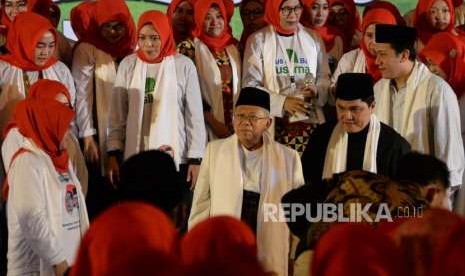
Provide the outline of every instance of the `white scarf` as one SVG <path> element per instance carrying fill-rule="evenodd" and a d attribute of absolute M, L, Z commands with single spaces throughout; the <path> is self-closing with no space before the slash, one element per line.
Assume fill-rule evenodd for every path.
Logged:
<path fill-rule="evenodd" d="M 163 59 L 157 76 L 153 101 L 152 108 L 149 143 L 149 149 L 157 149 L 161 146 L 168 145 L 174 150 L 174 160 L 177 168 L 181 161 L 181 152 L 179 152 L 178 133 L 178 100 L 176 65 L 174 61 L 174 56 L 168 56 Z M 126 159 L 140 151 L 140 142 L 144 103 L 145 87 L 148 65 L 137 57 L 133 76 L 128 89 L 129 105 L 128 122 L 134 122 L 130 125 L 127 125 L 126 135 L 125 158 Z"/>
<path fill-rule="evenodd" d="M 102 173 L 107 163 L 107 157 L 106 153 L 107 129 L 108 124 L 112 92 L 116 76 L 116 66 L 112 57 L 112 56 L 105 52 L 95 48 L 96 56 L 95 73 L 95 91 L 96 111 L 98 123 L 97 129 L 98 133 L 99 141 L 98 140 L 100 151 L 102 154 L 100 160 L 102 168 Z"/>
<path fill-rule="evenodd" d="M 281 201 L 281 197 L 290 190 L 304 183 L 301 165 L 293 162 L 299 159 L 297 151 L 294 157 L 282 152 L 281 146 L 274 142 L 270 134 L 266 131 L 263 136 L 263 146 L 262 171 L 259 185 L 261 194 L 257 218 L 257 239 L 258 255 L 261 262 L 267 271 L 274 271 L 281 275 L 287 275 L 287 262 L 289 251 L 289 240 L 290 234 L 285 222 L 264 221 L 264 212 L 263 207 L 265 203 L 278 205 Z M 242 205 L 243 191 L 243 183 L 241 165 L 239 153 L 240 145 L 236 134 L 228 138 L 232 142 L 225 144 L 221 149 L 222 153 L 217 162 L 221 168 L 221 188 L 216 188 L 214 192 L 216 198 L 221 200 L 217 202 L 213 202 L 211 207 L 212 215 L 227 214 L 240 217 Z"/>
<path fill-rule="evenodd" d="M 406 94 L 404 103 L 401 129 L 395 129 L 409 142 L 414 141 L 408 136 L 415 133 L 415 129 L 419 127 L 414 125 L 414 114 L 428 114 L 428 112 L 418 112 L 424 110 L 430 94 L 427 89 L 428 85 L 427 79 L 433 74 L 428 70 L 426 66 L 419 62 L 415 62 L 415 64 L 411 74 L 407 81 Z M 377 105 L 375 112 L 380 121 L 392 126 L 391 118 L 390 114 L 394 112 L 391 105 L 391 80 L 387 79 L 381 79 L 376 85 L 375 93 Z M 428 118 L 425 118 L 424 122 L 429 122 Z M 426 124 L 424 127 L 428 127 Z"/>
<path fill-rule="evenodd" d="M 353 70 L 352 72 L 355 72 L 366 73 L 366 58 L 361 48 L 358 48 Z"/>
<path fill-rule="evenodd" d="M 348 134 L 344 129 L 342 124 L 338 123 L 335 127 L 330 138 L 326 153 L 322 179 L 330 179 L 334 174 L 346 171 L 346 167 L 348 144 Z M 377 166 L 376 162 L 378 142 L 381 126 L 380 122 L 376 116 L 372 113 L 370 120 L 368 132 L 365 147 L 363 162 L 363 170 L 375 173 L 377 173 Z"/>
<path fill-rule="evenodd" d="M 210 105 L 212 113 L 215 119 L 223 123 L 224 123 L 224 114 L 222 92 L 222 80 L 220 71 L 216 63 L 216 61 L 210 50 L 203 42 L 196 38 L 194 39 L 195 53 L 195 62 L 198 72 L 200 85 L 202 93 L 202 98 Z M 241 60 L 240 55 L 237 49 L 234 45 L 228 45 L 226 49 L 232 69 L 233 102 L 235 103 L 241 87 L 240 80 L 241 82 Z M 210 139 L 216 137 L 208 127 L 208 129 Z"/>

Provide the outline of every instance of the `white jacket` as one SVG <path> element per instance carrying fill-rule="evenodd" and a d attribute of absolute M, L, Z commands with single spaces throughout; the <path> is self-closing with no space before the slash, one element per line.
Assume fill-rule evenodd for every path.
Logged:
<path fill-rule="evenodd" d="M 273 271 L 281 275 L 287 275 L 288 263 L 290 248 L 290 233 L 284 221 L 275 222 L 271 221 L 266 221 L 264 211 L 264 204 L 272 204 L 277 207 L 281 200 L 281 196 L 304 183 L 302 168 L 298 152 L 273 141 L 267 131 L 264 135 L 263 160 L 260 181 L 260 201 L 257 219 L 257 238 L 258 256 L 267 271 Z M 189 220 L 189 228 L 210 217 L 220 215 L 229 215 L 240 219 L 241 215 L 244 179 L 239 156 L 240 145 L 236 134 L 228 138 L 214 141 L 208 144 L 206 154 L 202 162 L 194 193 L 192 207 Z"/>
<path fill-rule="evenodd" d="M 9 235 L 8 240 L 8 275 L 54 275 L 52 266 L 65 260 L 72 266 L 81 238 L 75 240 L 63 240 L 63 217 L 62 213 L 64 203 L 62 195 L 62 185 L 58 180 L 59 176 L 54 167 L 51 159 L 47 154 L 26 139 L 24 146 L 28 151 L 20 154 L 13 162 L 8 173 L 9 193 L 7 204 L 8 228 Z M 69 168 L 69 174 L 75 186 L 79 202 L 80 233 L 82 237 L 89 224 L 84 197 L 82 193 L 80 184 L 70 163 Z"/>

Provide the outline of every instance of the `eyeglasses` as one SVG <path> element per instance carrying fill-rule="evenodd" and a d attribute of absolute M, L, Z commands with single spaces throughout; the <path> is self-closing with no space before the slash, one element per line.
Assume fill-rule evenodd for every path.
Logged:
<path fill-rule="evenodd" d="M 255 123 L 259 121 L 260 120 L 264 119 L 268 119 L 270 117 L 259 117 L 255 115 L 239 114 L 234 114 L 233 118 L 238 121 L 246 121 L 246 120 L 252 123 Z"/>
<path fill-rule="evenodd" d="M 280 13 L 281 11 L 282 15 L 286 16 L 286 17 L 291 15 L 292 11 L 293 12 L 297 15 L 298 15 L 302 12 L 303 8 L 302 5 L 298 5 L 293 7 L 288 7 L 288 6 L 280 8 Z"/>

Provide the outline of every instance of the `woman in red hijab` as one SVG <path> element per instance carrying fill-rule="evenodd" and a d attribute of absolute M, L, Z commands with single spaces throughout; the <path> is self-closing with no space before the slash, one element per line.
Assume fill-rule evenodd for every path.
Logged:
<path fill-rule="evenodd" d="M 330 0 L 331 10 L 329 20 L 329 24 L 337 28 L 342 36 L 343 42 L 344 53 L 345 53 L 357 47 L 360 40 L 360 27 L 361 21 L 360 16 L 353 0 Z"/>
<path fill-rule="evenodd" d="M 302 153 L 308 140 L 309 135 L 314 128 L 325 120 L 321 107 L 326 103 L 329 84 L 329 73 L 328 60 L 324 44 L 318 34 L 304 27 L 299 23 L 304 8 L 301 0 L 267 0 L 265 15 L 265 20 L 269 23 L 268 27 L 263 28 L 250 37 L 244 56 L 244 62 L 243 87 L 249 86 L 254 87 L 259 86 L 263 87 L 270 92 L 271 110 L 270 115 L 275 117 L 274 135 L 276 140 Z"/>
<path fill-rule="evenodd" d="M 455 29 L 455 8 L 452 0 L 419 0 L 417 4 L 413 20 L 413 24 L 416 29 L 418 34 L 417 47 L 416 46 L 418 52 L 426 45 L 431 38 L 433 34 L 440 32 L 450 32 L 455 35 L 459 35 Z"/>
<path fill-rule="evenodd" d="M 229 25 L 234 9 L 233 0 L 197 0 L 194 5 L 194 18 L 195 26 L 193 32 L 195 38 L 193 42 L 193 50 L 190 51 L 190 56 L 194 61 L 198 72 L 203 101 L 204 114 L 208 132 L 209 140 L 227 137 L 233 133 L 232 124 L 232 118 L 233 102 L 239 91 L 241 86 L 241 60 L 239 52 L 236 46 L 237 42 L 232 35 L 232 31 Z M 180 52 L 185 52 L 181 44 Z"/>
<path fill-rule="evenodd" d="M 71 96 L 71 106 L 74 106 L 75 96 L 75 89 L 73 80 L 70 72 L 66 65 L 56 59 L 54 55 L 56 47 L 57 37 L 56 31 L 48 20 L 37 14 L 29 12 L 25 12 L 17 15 L 8 33 L 7 46 L 9 54 L 0 56 L 0 84 L 2 92 L 0 96 L 0 131 L 3 131 L 6 124 L 12 117 L 13 109 L 18 101 L 25 98 L 28 90 L 33 83 L 40 79 L 47 79 L 59 81 L 65 85 Z"/>
<path fill-rule="evenodd" d="M 462 130 L 462 139 L 465 139 L 465 99 L 464 95 L 465 91 L 465 42 L 457 36 L 451 33 L 445 32 L 434 34 L 429 41 L 420 52 L 419 55 L 420 59 L 425 63 L 432 72 L 447 81 L 454 91 L 458 99 Z"/>
<path fill-rule="evenodd" d="M 138 24 L 138 51 L 122 60 L 119 66 L 113 91 L 108 130 L 108 147 L 109 161 L 106 173 L 111 184 L 117 184 L 119 177 L 119 166 L 117 156 L 122 156 L 126 159 L 139 152 L 149 150 L 170 148 L 177 168 L 184 173 L 186 181 L 195 184 L 199 168 L 199 159 L 203 157 L 206 139 L 200 89 L 197 74 L 194 65 L 190 59 L 176 52 L 171 27 L 167 16 L 158 11 L 147 11 L 140 16 Z"/>
<path fill-rule="evenodd" d="M 193 13 L 194 0 L 173 0 L 169 5 L 166 13 L 171 23 L 173 30 L 173 34 L 176 45 L 186 40 L 192 41 L 192 32 L 194 25 L 194 11 Z"/>
<path fill-rule="evenodd" d="M 99 0 L 91 3 L 83 2 L 75 8 L 78 14 L 84 14 L 84 18 L 72 16 L 72 25 L 77 27 L 77 32 L 81 37 L 74 49 L 72 67 L 72 73 L 75 83 L 78 83 L 76 108 L 77 116 L 76 120 L 79 130 L 78 138 L 83 138 L 84 148 L 84 154 L 89 164 L 89 168 L 95 176 L 91 181 L 101 182 L 103 180 L 99 176 L 103 174 L 104 168 L 107 162 L 106 151 L 106 131 L 111 94 L 116 75 L 116 71 L 119 61 L 134 51 L 136 43 L 135 25 L 130 12 L 124 0 Z"/>
<path fill-rule="evenodd" d="M 226 216 L 219 216 L 210 218 L 200 223 L 190 230 L 183 238 L 181 244 L 181 255 L 184 265 L 194 270 L 200 269 L 204 265 L 209 265 L 211 269 L 216 269 L 223 266 L 234 265 L 247 264 L 251 267 L 260 267 L 257 257 L 257 248 L 255 235 L 248 225 L 235 218 Z"/>
<path fill-rule="evenodd" d="M 343 43 L 341 35 L 335 27 L 329 26 L 328 21 L 329 13 L 330 9 L 328 0 L 305 0 L 304 3 L 304 7 L 303 16 L 301 17 L 301 21 L 303 25 L 316 31 L 320 36 L 323 40 L 328 57 L 330 65 L 333 71 L 343 53 Z"/>
<path fill-rule="evenodd" d="M 315 249 L 311 266 L 312 275 L 327 276 L 376 275 L 391 275 L 406 276 L 406 265 L 400 257 L 402 253 L 389 238 L 387 235 L 377 231 L 372 227 L 366 224 L 358 223 L 343 223 L 345 224 L 335 225 L 325 233 L 319 241 Z"/>
<path fill-rule="evenodd" d="M 158 209 L 148 204 L 137 202 L 126 202 L 114 206 L 106 211 L 94 221 L 82 240 L 77 257 L 76 262 L 71 271 L 70 276 L 82 276 L 147 275 L 172 275 L 172 271 L 180 264 L 176 262 L 178 239 L 176 230 L 168 216 Z M 146 268 L 145 272 L 140 268 Z"/>
<path fill-rule="evenodd" d="M 379 1 L 367 6 L 367 10 L 364 14 L 362 25 L 362 40 L 360 41 L 359 48 L 353 50 L 343 55 L 332 77 L 332 85 L 335 85 L 340 74 L 352 72 L 357 73 L 369 73 L 375 82 L 381 78 L 381 74 L 375 64 L 376 56 L 374 47 L 375 43 L 375 24 L 402 24 L 397 20 L 403 20 L 395 6 L 388 2 L 384 1 Z"/>
<path fill-rule="evenodd" d="M 71 108 L 71 97 L 66 87 L 62 83 L 51 80 L 44 79 L 38 81 L 32 85 L 28 92 L 28 99 L 45 100 L 55 100 Z M 67 151 L 75 172 L 80 182 L 84 195 L 86 195 L 87 191 L 88 174 L 84 159 L 78 141 L 72 132 L 68 132 L 65 138 L 64 145 Z M 2 157 L 7 171 L 9 167 L 12 157 L 23 144 L 25 138 L 18 130 L 16 121 L 12 120 L 6 127 L 4 133 L 4 139 L 2 143 Z"/>
<path fill-rule="evenodd" d="M 88 220 L 85 202 L 79 181 L 75 175 L 70 162 L 67 151 L 64 147 L 64 138 L 74 117 L 74 112 L 71 108 L 56 100 L 42 99 L 26 99 L 17 104 L 15 111 L 15 123 L 20 134 L 26 138 L 22 146 L 12 158 L 7 177 L 9 186 L 7 206 L 8 228 L 8 274 L 17 275 L 31 274 L 44 275 L 62 275 L 74 261 L 75 255 L 82 236 L 88 227 Z"/>

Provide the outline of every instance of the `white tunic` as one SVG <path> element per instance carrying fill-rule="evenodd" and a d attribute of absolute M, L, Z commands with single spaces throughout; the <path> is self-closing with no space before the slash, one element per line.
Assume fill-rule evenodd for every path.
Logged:
<path fill-rule="evenodd" d="M 162 91 L 155 91 L 156 94 L 170 93 L 172 94 L 176 93 L 176 102 L 170 102 L 169 104 L 172 111 L 177 113 L 177 145 L 170 145 L 175 149 L 175 160 L 179 159 L 180 163 L 186 163 L 188 158 L 198 158 L 204 155 L 206 140 L 206 133 L 199 84 L 196 69 L 192 61 L 183 55 L 178 54 L 174 56 L 175 71 L 177 83 L 170 83 L 172 90 Z M 144 103 L 144 89 L 130 89 L 136 65 L 138 59 L 135 53 L 122 60 L 118 69 L 117 80 L 113 91 L 108 140 L 108 151 L 120 150 L 125 152 L 125 159 L 140 151 L 141 132 Z M 168 118 L 169 114 L 164 114 L 158 110 L 154 110 L 156 115 L 153 117 Z M 175 124 L 171 122 L 163 122 L 169 124 Z M 158 135 L 166 135 L 166 133 L 161 133 Z M 164 132 L 168 131 L 167 127 Z"/>
<path fill-rule="evenodd" d="M 377 82 L 374 88 L 376 103 L 375 113 L 381 121 L 392 127 L 404 137 L 410 144 L 412 149 L 426 154 L 432 154 L 446 163 L 450 171 L 450 181 L 452 186 L 462 185 L 462 176 L 465 166 L 464 147 L 462 141 L 460 115 L 457 98 L 451 87 L 444 80 L 430 72 L 422 62 L 415 62 L 413 70 L 407 81 L 405 97 L 402 101 L 403 110 L 396 110 L 391 93 L 391 79 L 382 79 Z M 393 117 L 398 117 L 402 115 L 400 124 L 396 127 L 393 121 Z"/>
<path fill-rule="evenodd" d="M 8 175 L 8 181 L 10 186 L 7 204 L 8 228 L 9 235 L 8 240 L 8 275 L 54 275 L 52 266 L 65 260 L 72 266 L 81 239 L 89 224 L 84 197 L 78 180 L 71 166 L 69 166 L 69 181 L 60 181 L 60 176 L 56 171 L 49 156 L 30 142 L 24 146 L 28 151 L 19 155 L 13 162 Z"/>
<path fill-rule="evenodd" d="M 289 89 L 290 81 L 285 79 L 290 77 L 284 71 L 280 71 L 283 64 L 282 50 L 280 46 L 279 40 L 285 40 L 285 38 L 278 35 L 271 26 L 266 26 L 250 36 L 247 42 L 243 62 L 243 68 L 242 87 L 252 86 L 253 87 L 264 87 L 270 92 L 271 102 L 271 116 L 283 117 L 284 112 L 283 107 L 286 96 L 298 93 Z M 294 47 L 285 51 L 295 51 L 294 59 L 288 61 L 294 64 L 294 70 L 292 70 L 290 65 L 286 63 L 287 71 L 295 71 L 295 82 L 298 87 L 302 83 L 307 71 L 311 72 L 316 79 L 316 83 L 318 87 L 318 95 L 317 105 L 322 106 L 327 102 L 327 92 L 329 85 L 329 66 L 324 44 L 317 33 L 299 25 L 298 32 L 294 35 L 296 42 Z M 304 66 L 309 69 L 301 70 Z"/>
<path fill-rule="evenodd" d="M 266 203 L 277 207 L 281 200 L 281 196 L 304 183 L 302 168 L 298 152 L 273 141 L 270 135 L 266 131 L 264 138 L 260 179 L 259 187 L 260 197 L 257 219 L 257 243 L 259 259 L 267 271 L 273 271 L 280 275 L 287 275 L 288 263 L 290 234 L 285 221 L 266 221 L 263 208 Z M 236 134 L 226 138 L 208 143 L 206 155 L 202 162 L 197 182 L 195 187 L 192 207 L 189 220 L 189 228 L 210 217 L 220 215 L 229 215 L 237 218 L 241 217 L 245 173 L 242 168 L 240 158 L 240 145 Z"/>

